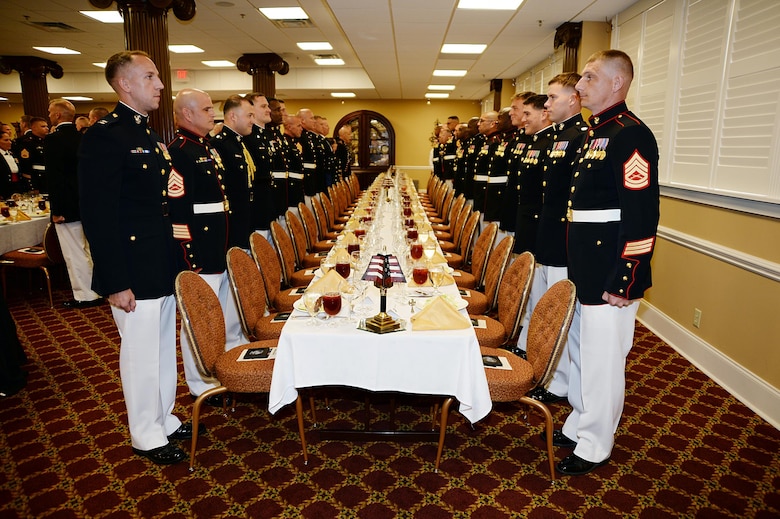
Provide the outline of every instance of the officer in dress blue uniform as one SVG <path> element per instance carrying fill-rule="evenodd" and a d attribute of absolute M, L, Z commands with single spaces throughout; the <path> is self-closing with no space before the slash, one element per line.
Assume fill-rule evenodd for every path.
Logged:
<path fill-rule="evenodd" d="M 496 138 L 498 142 L 488 160 L 488 176 L 485 191 L 484 207 L 479 210 L 483 213 L 482 230 L 491 222 L 500 222 L 502 209 L 501 204 L 507 186 L 508 176 L 508 169 L 510 154 L 508 148 L 515 134 L 509 113 L 509 108 L 505 108 L 499 112 Z"/>
<path fill-rule="evenodd" d="M 254 115 L 254 122 L 252 133 L 246 138 L 246 145 L 250 152 L 256 168 L 254 180 L 254 193 L 251 216 L 252 229 L 260 234 L 270 242 L 270 225 L 278 216 L 275 204 L 274 193 L 275 180 L 273 176 L 273 162 L 272 155 L 278 152 L 271 128 L 266 127 L 271 121 L 271 111 L 266 96 L 257 92 L 245 95 L 253 103 Z"/>
<path fill-rule="evenodd" d="M 223 104 L 224 121 L 223 130 L 211 140 L 212 146 L 217 150 L 225 169 L 224 184 L 229 206 L 229 217 L 228 248 L 236 246 L 249 251 L 249 236 L 253 232 L 251 219 L 252 205 L 254 197 L 254 189 L 255 163 L 244 141 L 252 132 L 254 113 L 251 101 L 238 95 L 230 95 Z"/>
<path fill-rule="evenodd" d="M 84 135 L 80 149 L 78 169 L 82 224 L 91 248 L 94 265 L 92 288 L 98 293 L 108 298 L 121 338 L 119 366 L 126 404 L 133 452 L 160 464 L 171 464 L 186 460 L 186 453 L 171 444 L 170 439 L 191 439 L 192 429 L 172 414 L 175 401 L 177 376 L 174 283 L 180 264 L 169 215 L 167 191 L 171 166 L 167 149 L 158 136 L 148 125 L 148 112 L 158 108 L 163 88 L 157 68 L 147 54 L 140 51 L 123 51 L 109 58 L 105 71 L 106 79 L 118 95 L 120 101 L 112 113 L 102 119 Z"/>
<path fill-rule="evenodd" d="M 224 315 L 227 328 L 240 325 L 234 299 L 231 294 L 226 269 L 227 235 L 228 231 L 228 204 L 224 189 L 224 170 L 220 155 L 209 143 L 206 137 L 214 126 L 214 112 L 212 100 L 207 93 L 196 89 L 184 89 L 177 94 L 173 107 L 176 117 L 177 131 L 175 137 L 168 147 L 173 167 L 168 182 L 169 207 L 174 236 L 179 246 L 179 253 L 187 269 L 198 273 L 209 285 L 218 297 Z M 191 394 L 195 398 L 216 385 L 213 381 L 207 381 L 200 375 L 186 335 L 182 327 L 180 338 L 185 379 Z M 211 405 L 222 406 L 222 395 L 214 395 L 205 402 Z M 227 349 L 239 344 L 225 344 Z"/>
<path fill-rule="evenodd" d="M 525 153 L 525 147 L 530 143 L 530 139 L 525 135 L 524 124 L 523 103 L 529 98 L 537 94 L 528 91 L 515 94 L 512 99 L 509 112 L 511 123 L 514 128 L 514 134 L 505 151 L 508 155 L 507 162 L 507 184 L 502 196 L 499 232 L 503 235 L 514 236 L 515 232 L 517 209 L 519 194 L 518 174 L 521 156 Z"/>
<path fill-rule="evenodd" d="M 318 125 L 311 110 L 305 108 L 298 111 L 297 115 L 303 128 L 299 141 L 301 145 L 301 155 L 303 160 L 304 176 L 304 188 L 306 205 L 311 209 L 310 198 L 320 192 L 326 192 L 330 181 L 335 177 L 331 156 L 333 155 L 332 150 L 322 136 L 317 133 Z"/>
<path fill-rule="evenodd" d="M 44 193 L 48 192 L 45 173 L 44 140 L 49 132 L 48 122 L 43 117 L 31 117 L 30 124 L 31 131 L 19 139 L 18 152 L 19 165 L 23 177 L 27 182 L 30 190 L 34 190 Z"/>
<path fill-rule="evenodd" d="M 284 121 L 284 133 L 282 137 L 282 158 L 287 178 L 286 191 L 283 198 L 279 200 L 284 204 L 281 209 L 280 218 L 284 218 L 284 213 L 289 210 L 298 215 L 298 204 L 305 201 L 305 190 L 304 186 L 305 176 L 302 152 L 303 148 L 300 139 L 303 130 L 299 116 L 285 116 Z M 284 227 L 286 227 L 286 222 L 281 221 Z"/>
<path fill-rule="evenodd" d="M 556 466 L 560 473 L 572 475 L 585 474 L 608 462 L 614 442 L 614 437 L 623 409 L 625 394 L 625 360 L 633 343 L 635 320 L 640 298 L 651 285 L 650 261 L 653 253 L 659 216 L 658 149 L 652 131 L 626 107 L 625 101 L 633 75 L 631 59 L 623 51 L 609 50 L 596 53 L 588 59 L 577 87 L 583 106 L 591 110 L 590 129 L 574 171 L 569 204 L 569 223 L 567 248 L 570 279 L 577 285 L 577 311 L 580 315 L 580 346 L 568 350 L 571 361 L 568 399 L 573 408 L 560 433 L 562 439 L 576 445 L 573 453 Z"/>
<path fill-rule="evenodd" d="M 498 132 L 498 113 L 494 111 L 483 113 L 478 122 L 479 135 L 483 136 L 476 145 L 480 145 L 479 149 L 475 149 L 475 155 L 473 164 L 472 187 L 472 193 L 473 207 L 475 211 L 481 211 L 480 224 L 484 216 L 485 200 L 489 171 L 488 171 L 490 159 L 494 154 L 500 143 L 500 135 Z"/>
<path fill-rule="evenodd" d="M 575 86 L 580 78 L 579 74 L 571 72 L 555 76 L 548 83 L 548 98 L 545 106 L 549 120 L 553 123 L 552 139 L 542 158 L 543 168 L 543 203 L 540 215 L 535 250 L 536 265 L 527 306 L 529 316 L 539 300 L 550 287 L 560 280 L 568 278 L 566 247 L 567 209 L 574 163 L 585 138 L 588 127 L 581 115 L 581 105 Z M 531 393 L 532 397 L 545 403 L 551 403 L 566 399 L 568 388 L 569 356 L 564 354 L 560 358 L 548 388 L 538 387 Z M 525 352 L 527 342 L 528 330 L 527 325 L 521 332 L 517 347 Z M 573 322 L 568 341 L 578 341 L 578 323 Z"/>

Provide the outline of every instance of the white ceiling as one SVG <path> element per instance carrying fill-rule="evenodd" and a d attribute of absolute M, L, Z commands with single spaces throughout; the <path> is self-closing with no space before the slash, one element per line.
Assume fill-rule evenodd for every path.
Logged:
<path fill-rule="evenodd" d="M 197 13 L 193 21 L 181 22 L 168 12 L 169 44 L 195 44 L 206 51 L 200 54 L 171 54 L 171 70 L 187 69 L 200 87 L 201 78 L 214 98 L 251 88 L 251 77 L 234 69 L 209 69 L 200 61 L 223 59 L 235 62 L 243 53 L 277 53 L 290 64 L 290 74 L 276 77 L 277 95 L 284 98 L 330 98 L 331 90 L 354 91 L 362 99 L 423 99 L 429 83 L 456 84 L 450 99 L 478 99 L 488 94 L 490 79 L 515 77 L 552 55 L 555 28 L 567 21 L 607 21 L 637 0 L 526 0 L 517 11 L 459 10 L 455 0 L 196 0 Z M 92 62 L 102 62 L 125 46 L 122 24 L 103 24 L 79 14 L 79 10 L 97 10 L 86 0 L 2 0 L 0 55 L 36 55 L 60 63 L 66 74 L 61 80 L 48 79 L 50 84 L 57 82 L 57 95 L 88 95 L 98 101 L 114 99 Z M 280 29 L 265 18 L 257 7 L 301 6 L 309 15 L 313 28 Z M 334 50 L 322 52 L 338 54 L 347 64 L 339 67 L 320 67 L 313 62 L 312 53 L 298 50 L 298 41 L 329 41 Z M 443 43 L 481 43 L 489 45 L 481 56 L 444 55 L 439 52 Z M 0 94 L 14 101 L 20 98 L 15 73 L 7 77 L 0 76 Z M 60 22 L 78 29 L 74 32 L 48 31 L 30 26 L 24 22 Z M 464 78 L 432 78 L 433 69 L 465 68 L 469 72 Z M 66 46 L 82 54 L 53 56 L 36 50 L 32 46 Z"/>

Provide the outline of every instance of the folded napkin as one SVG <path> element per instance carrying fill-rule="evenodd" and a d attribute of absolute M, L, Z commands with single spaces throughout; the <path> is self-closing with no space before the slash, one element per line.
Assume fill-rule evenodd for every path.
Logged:
<path fill-rule="evenodd" d="M 16 219 L 17 221 L 30 220 L 31 220 L 31 217 L 27 215 L 24 211 L 20 210 L 17 211 Z"/>
<path fill-rule="evenodd" d="M 347 250 L 343 248 L 339 248 L 333 256 L 333 265 L 340 262 L 342 263 L 351 261 L 351 257 Z"/>
<path fill-rule="evenodd" d="M 432 229 L 430 223 L 426 222 L 424 222 L 418 226 L 418 231 L 421 233 L 425 232 L 426 233 L 431 231 Z"/>
<path fill-rule="evenodd" d="M 443 274 L 442 279 L 440 286 L 447 286 L 455 284 L 455 280 L 451 274 L 445 271 Z"/>
<path fill-rule="evenodd" d="M 437 250 L 431 258 L 431 263 L 447 263 L 447 259 Z"/>
<path fill-rule="evenodd" d="M 344 236 L 343 240 L 342 240 L 344 245 L 352 245 L 360 243 L 358 239 L 352 231 L 346 231 L 343 236 Z"/>
<path fill-rule="evenodd" d="M 308 291 L 324 294 L 328 292 L 339 292 L 341 283 L 345 281 L 335 270 L 331 269 L 321 278 L 311 283 L 307 290 Z"/>
<path fill-rule="evenodd" d="M 443 297 L 439 296 L 433 299 L 420 311 L 410 317 L 413 331 L 438 330 L 451 330 L 466 329 L 472 326 L 470 320 L 459 313 L 457 309 Z"/>

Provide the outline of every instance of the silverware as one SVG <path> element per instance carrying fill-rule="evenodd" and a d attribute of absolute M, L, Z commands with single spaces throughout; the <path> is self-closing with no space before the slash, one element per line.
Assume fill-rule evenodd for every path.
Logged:
<path fill-rule="evenodd" d="M 414 314 L 415 310 L 416 301 L 414 299 L 410 299 L 408 303 L 411 308 L 411 314 Z"/>

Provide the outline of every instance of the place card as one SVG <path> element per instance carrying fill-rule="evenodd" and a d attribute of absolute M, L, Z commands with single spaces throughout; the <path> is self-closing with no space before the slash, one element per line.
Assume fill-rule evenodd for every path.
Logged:
<path fill-rule="evenodd" d="M 487 324 L 486 320 L 481 319 L 477 319 L 471 318 L 471 322 L 474 328 L 487 329 Z"/>
<path fill-rule="evenodd" d="M 483 355 L 482 358 L 484 368 L 495 369 L 508 370 L 512 370 L 511 366 L 506 358 L 501 356 L 491 355 Z"/>
<path fill-rule="evenodd" d="M 277 350 L 276 346 L 271 348 L 252 348 L 244 349 L 237 359 L 239 361 L 247 361 L 266 360 L 275 359 Z"/>

